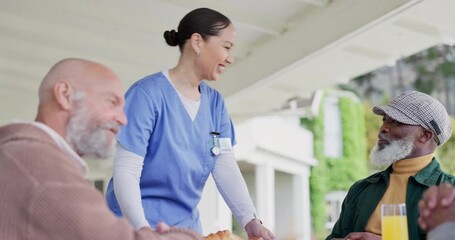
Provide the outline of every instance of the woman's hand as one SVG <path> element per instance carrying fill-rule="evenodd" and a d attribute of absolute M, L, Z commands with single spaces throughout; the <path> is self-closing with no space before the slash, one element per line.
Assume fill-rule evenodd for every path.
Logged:
<path fill-rule="evenodd" d="M 162 234 L 168 232 L 170 230 L 170 226 L 163 222 L 158 222 L 157 226 L 156 224 L 156 229 L 155 229 L 157 232 Z"/>
<path fill-rule="evenodd" d="M 372 233 L 366 232 L 354 232 L 349 234 L 343 239 L 348 240 L 381 240 L 382 238 L 382 237 Z"/>
<path fill-rule="evenodd" d="M 272 232 L 270 231 L 264 226 L 262 224 L 258 219 L 252 219 L 245 227 L 245 229 L 247 233 L 249 238 L 259 238 L 265 240 L 274 240 L 276 239 Z"/>

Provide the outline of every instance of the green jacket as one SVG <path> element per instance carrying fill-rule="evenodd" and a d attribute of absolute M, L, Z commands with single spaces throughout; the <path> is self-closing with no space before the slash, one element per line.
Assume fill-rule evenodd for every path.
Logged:
<path fill-rule="evenodd" d="M 343 238 L 351 232 L 363 232 L 368 221 L 387 188 L 389 180 L 389 174 L 393 171 L 391 166 L 385 170 L 374 174 L 353 184 L 343 202 L 340 216 L 331 233 L 326 239 L 327 240 L 334 238 Z M 442 171 L 437 160 L 433 158 L 432 162 L 414 176 L 410 177 L 408 182 L 406 196 L 406 203 L 408 220 L 409 240 L 426 239 L 426 232 L 419 227 L 417 221 L 419 216 L 418 211 L 418 203 L 423 193 L 429 186 L 438 185 L 444 182 L 449 182 L 455 185 L 455 177 Z"/>

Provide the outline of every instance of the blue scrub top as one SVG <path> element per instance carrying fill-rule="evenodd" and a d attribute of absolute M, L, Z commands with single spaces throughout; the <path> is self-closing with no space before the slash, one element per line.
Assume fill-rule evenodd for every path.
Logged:
<path fill-rule="evenodd" d="M 211 148 L 212 132 L 220 132 L 220 138 L 231 138 L 231 144 L 235 145 L 235 135 L 233 125 L 225 107 L 224 100 L 221 94 L 203 82 L 199 86 L 201 94 L 201 101 L 199 109 L 194 121 L 191 120 L 176 91 L 165 76 L 161 72 L 146 77 L 132 85 L 126 94 L 125 110 L 128 120 L 128 124 L 122 127 L 117 139 L 124 148 L 145 158 L 140 181 L 141 196 L 146 218 L 153 228 L 159 221 L 163 221 L 170 225 L 190 228 L 202 233 L 197 206 L 200 200 L 203 188 L 208 177 L 214 166 L 215 157 L 210 152 Z M 113 180 L 111 179 L 107 188 L 106 197 L 109 207 L 116 215 L 121 216 L 122 214 L 113 190 Z"/>

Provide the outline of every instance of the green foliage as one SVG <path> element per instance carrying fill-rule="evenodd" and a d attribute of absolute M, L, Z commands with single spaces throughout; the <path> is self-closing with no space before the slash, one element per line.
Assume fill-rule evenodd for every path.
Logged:
<path fill-rule="evenodd" d="M 447 61 L 442 63 L 438 66 L 438 70 L 440 70 L 442 75 L 445 77 L 451 77 L 455 76 L 455 62 L 449 61 Z"/>
<path fill-rule="evenodd" d="M 419 76 L 413 84 L 413 87 L 418 91 L 429 94 L 434 90 L 435 86 L 435 82 L 433 81 L 424 80 L 421 78 Z"/>
<path fill-rule="evenodd" d="M 455 46 L 442 45 L 434 46 L 411 56 L 398 60 L 395 66 L 383 67 L 352 79 L 344 88 L 357 93 L 362 99 L 362 101 L 368 101 L 378 103 L 378 99 L 382 95 L 387 95 L 396 96 L 406 90 L 415 90 L 426 93 L 435 97 L 445 105 L 449 114 L 455 115 L 454 90 L 455 92 Z"/>
<path fill-rule="evenodd" d="M 455 156 L 455 133 L 453 130 L 451 137 L 445 144 L 438 148 L 437 149 L 436 154 L 435 154 L 441 164 L 443 169 L 448 172 L 452 174 L 455 174 L 455 160 L 454 162 Z M 452 117 L 451 122 L 452 120 L 452 126 L 454 126 L 455 122 L 455 121 Z"/>
<path fill-rule="evenodd" d="M 332 176 L 338 176 L 330 181 L 333 184 L 337 184 L 331 186 L 330 190 L 347 190 L 352 184 L 355 181 L 362 177 L 366 177 L 367 170 L 365 162 L 366 155 L 365 127 L 363 106 L 357 101 L 348 97 L 343 97 L 339 99 L 339 103 L 343 132 L 342 136 L 343 146 L 343 157 L 340 159 L 328 159 L 328 163 L 333 167 L 329 170 L 333 173 L 340 172 L 344 173 L 342 175 L 334 174 L 329 174 Z"/>
<path fill-rule="evenodd" d="M 426 93 L 430 95 L 435 94 L 439 95 L 443 94 L 444 96 L 440 98 L 441 102 L 447 107 L 449 113 L 454 114 L 455 110 L 452 106 L 450 98 L 453 94 L 453 89 L 450 87 L 455 79 L 455 49 L 453 46 L 443 45 L 437 45 L 405 59 L 403 60 L 410 68 L 414 70 L 416 77 L 411 84 L 417 90 Z"/>
<path fill-rule="evenodd" d="M 316 122 L 314 119 L 310 119 L 302 118 L 300 120 L 301 126 L 302 126 L 306 129 L 313 132 L 314 130 L 314 126 Z"/>
<path fill-rule="evenodd" d="M 341 115 L 342 130 L 343 150 L 343 156 L 339 158 L 331 158 L 324 156 L 324 116 L 322 108 L 319 113 L 313 120 L 302 119 L 302 124 L 312 131 L 314 135 L 314 156 L 319 161 L 318 165 L 311 169 L 310 183 L 311 199 L 311 211 L 313 223 L 313 230 L 317 239 L 324 239 L 328 234 L 325 228 L 325 224 L 327 220 L 326 211 L 325 195 L 330 191 L 341 190 L 346 190 L 357 180 L 366 176 L 367 171 L 366 160 L 365 126 L 363 105 L 356 100 L 349 97 L 340 97 L 339 104 Z"/>
<path fill-rule="evenodd" d="M 326 163 L 322 161 L 323 157 L 323 137 L 324 119 L 324 115 L 322 110 L 320 110 L 318 116 L 311 120 L 305 119 L 301 119 L 302 125 L 309 127 L 308 129 L 312 131 L 314 136 L 313 142 L 314 150 L 314 157 L 319 160 L 319 164 L 311 169 L 310 182 L 310 189 L 311 213 L 313 224 L 313 231 L 318 238 L 322 238 L 327 235 L 325 228 L 326 217 L 325 206 L 326 208 L 325 199 L 325 195 L 327 192 L 327 180 L 328 182 L 326 167 Z"/>
<path fill-rule="evenodd" d="M 323 176 L 327 176 L 327 171 L 324 164 L 320 163 L 319 165 L 311 170 L 310 183 L 310 190 L 311 212 L 313 227 L 313 232 L 317 239 L 322 239 L 329 234 L 325 228 L 325 224 L 327 220 L 326 213 L 326 209 L 325 196 L 328 191 L 327 186 L 327 178 Z"/>
<path fill-rule="evenodd" d="M 438 48 L 431 48 L 428 50 L 428 54 L 427 55 L 429 60 L 434 60 L 438 58 L 439 56 L 440 55 L 438 50 L 436 49 Z"/>

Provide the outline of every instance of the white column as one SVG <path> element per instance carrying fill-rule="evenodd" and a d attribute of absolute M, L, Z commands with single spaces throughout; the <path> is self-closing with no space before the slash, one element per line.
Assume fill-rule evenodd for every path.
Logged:
<path fill-rule="evenodd" d="M 310 240 L 312 232 L 311 225 L 310 199 L 309 178 L 309 170 L 308 168 L 300 175 L 294 175 L 293 180 L 294 202 L 294 219 L 297 224 L 296 233 L 297 239 L 302 240 Z"/>
<path fill-rule="evenodd" d="M 267 228 L 273 232 L 275 228 L 275 170 L 270 164 L 262 163 L 256 166 L 256 174 L 255 178 L 256 192 L 256 207 L 258 212 L 258 216 L 264 223 Z"/>

